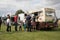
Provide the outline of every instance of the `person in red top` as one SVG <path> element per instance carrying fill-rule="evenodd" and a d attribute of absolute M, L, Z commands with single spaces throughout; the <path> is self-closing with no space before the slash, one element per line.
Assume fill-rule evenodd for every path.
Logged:
<path fill-rule="evenodd" d="M 17 18 L 19 17 L 15 16 L 14 17 L 14 22 L 17 22 Z"/>
<path fill-rule="evenodd" d="M 15 31 L 17 31 L 18 22 L 17 24 L 18 15 L 15 15 L 14 18 L 15 27 Z"/>

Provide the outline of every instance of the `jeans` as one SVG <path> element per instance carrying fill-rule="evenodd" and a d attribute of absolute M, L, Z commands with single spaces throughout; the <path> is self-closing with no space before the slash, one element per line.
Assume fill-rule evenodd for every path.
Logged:
<path fill-rule="evenodd" d="M 8 23 L 7 25 L 7 32 L 9 32 L 10 31 L 11 33 L 11 25 L 10 27 Z"/>
<path fill-rule="evenodd" d="M 26 24 L 24 24 L 24 31 L 26 31 Z"/>
<path fill-rule="evenodd" d="M 17 26 L 18 26 L 17 22 L 15 22 L 15 31 L 17 31 Z"/>
<path fill-rule="evenodd" d="M 27 31 L 30 31 L 31 33 L 31 23 L 28 23 L 27 26 Z"/>

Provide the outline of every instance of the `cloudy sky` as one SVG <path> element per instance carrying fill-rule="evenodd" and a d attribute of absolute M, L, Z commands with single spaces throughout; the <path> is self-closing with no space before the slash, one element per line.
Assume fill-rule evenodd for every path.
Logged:
<path fill-rule="evenodd" d="M 27 11 L 36 10 L 40 10 L 42 8 L 49 7 L 57 9 L 56 10 L 57 17 L 60 18 L 60 0 L 0 0 L 0 16 L 4 15 L 11 14 L 11 15 L 15 13 L 17 9 L 18 10 L 21 9 L 25 11 L 26 12 Z"/>

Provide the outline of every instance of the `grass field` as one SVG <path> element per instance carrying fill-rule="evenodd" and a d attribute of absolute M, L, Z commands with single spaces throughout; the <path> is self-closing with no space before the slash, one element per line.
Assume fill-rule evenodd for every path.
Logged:
<path fill-rule="evenodd" d="M 19 31 L 17 32 L 14 31 L 14 26 L 12 26 L 12 32 L 6 32 L 6 26 L 2 25 L 2 29 L 0 31 L 0 40 L 60 40 L 60 28 L 57 29 L 59 30 L 53 31 L 54 30 L 50 31 L 42 31 L 30 32 Z"/>

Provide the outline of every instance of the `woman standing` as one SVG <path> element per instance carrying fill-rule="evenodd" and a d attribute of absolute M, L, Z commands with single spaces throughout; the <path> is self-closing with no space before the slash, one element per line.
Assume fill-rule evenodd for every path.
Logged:
<path fill-rule="evenodd" d="M 7 32 L 11 32 L 11 24 L 10 15 L 7 15 Z"/>

